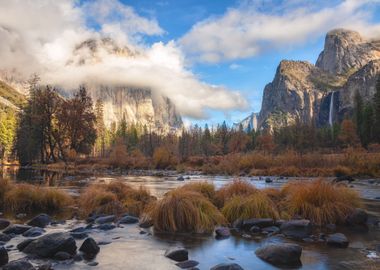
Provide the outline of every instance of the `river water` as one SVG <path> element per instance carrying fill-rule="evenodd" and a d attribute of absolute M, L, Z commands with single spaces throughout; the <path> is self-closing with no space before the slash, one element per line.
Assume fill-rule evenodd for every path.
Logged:
<path fill-rule="evenodd" d="M 189 250 L 189 259 L 195 260 L 200 263 L 197 267 L 201 269 L 209 269 L 216 264 L 231 262 L 237 263 L 245 269 L 278 269 L 257 258 L 254 252 L 259 247 L 268 242 L 293 242 L 280 236 L 265 237 L 257 236 L 248 237 L 237 234 L 227 239 L 217 241 L 212 235 L 179 235 L 157 234 L 150 230 L 145 234 L 140 234 L 141 229 L 134 225 L 127 225 L 107 232 L 93 230 L 95 231 L 89 235 L 98 241 L 112 242 L 101 246 L 100 252 L 94 260 L 99 263 L 94 269 L 179 269 L 174 262 L 163 256 L 167 248 L 175 246 L 183 246 Z M 119 174 L 112 172 L 101 174 L 91 174 L 87 173 L 74 175 L 42 171 L 20 170 L 13 168 L 3 168 L 0 177 L 7 178 L 12 181 L 33 183 L 60 187 L 74 193 L 91 182 L 105 182 L 120 180 L 136 187 L 143 186 L 150 190 L 153 196 L 160 197 L 169 190 L 189 182 L 206 180 L 214 183 L 217 188 L 234 179 L 233 177 L 192 175 L 184 181 L 177 181 L 177 175 L 174 174 L 162 177 L 152 176 L 135 176 Z M 370 226 L 369 232 L 353 232 L 343 227 L 337 230 L 346 234 L 351 243 L 347 249 L 330 248 L 323 243 L 308 243 L 300 241 L 296 242 L 304 248 L 301 259 L 303 265 L 298 269 L 380 269 L 380 251 L 375 249 L 380 247 L 380 226 Z M 363 198 L 368 211 L 372 215 L 380 219 L 380 200 L 374 200 L 380 196 L 380 181 L 368 179 L 354 182 L 352 187 L 358 190 Z M 274 178 L 273 183 L 266 183 L 263 177 L 241 177 L 253 184 L 258 188 L 273 187 L 278 188 L 290 180 L 304 181 L 304 179 L 297 178 L 285 179 Z M 74 263 L 70 262 L 54 263 L 54 269 L 93 269 L 85 261 Z M 47 228 L 47 232 L 58 231 L 64 231 L 84 225 L 81 220 L 68 220 L 66 224 Z M 26 256 L 14 249 L 10 253 L 11 260 Z M 18 236 L 10 241 L 7 245 L 15 245 L 21 241 L 22 236 Z M 80 246 L 81 240 L 76 244 Z"/>

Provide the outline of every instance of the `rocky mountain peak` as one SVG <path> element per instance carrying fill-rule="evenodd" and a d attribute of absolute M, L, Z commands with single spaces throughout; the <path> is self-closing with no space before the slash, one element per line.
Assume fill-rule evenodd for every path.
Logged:
<path fill-rule="evenodd" d="M 344 75 L 349 76 L 370 61 L 380 58 L 380 43 L 377 41 L 370 41 L 365 39 L 357 32 L 351 30 L 341 29 L 336 29 L 328 32 L 326 35 L 324 49 L 319 56 L 317 61 L 316 66 L 334 75 Z"/>

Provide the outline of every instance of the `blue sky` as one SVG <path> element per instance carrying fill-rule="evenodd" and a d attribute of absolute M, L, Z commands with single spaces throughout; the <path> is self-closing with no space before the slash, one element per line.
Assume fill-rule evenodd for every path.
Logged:
<path fill-rule="evenodd" d="M 230 124 L 243 118 L 251 111 L 258 112 L 261 106 L 262 93 L 265 85 L 272 80 L 277 66 L 282 59 L 299 60 L 305 60 L 314 63 L 323 49 L 325 28 L 318 33 L 297 44 L 286 45 L 281 48 L 273 48 L 259 54 L 236 59 L 228 59 L 213 63 L 198 61 L 191 63 L 191 70 L 203 81 L 215 85 L 223 85 L 230 89 L 238 91 L 249 101 L 249 108 L 245 111 L 234 110 L 230 111 L 224 111 L 207 110 L 211 118 L 204 120 L 197 120 L 189 119 L 194 123 L 199 123 L 203 125 L 206 121 L 213 124 L 226 120 Z M 156 1 L 142 0 L 138 1 L 122 0 L 123 4 L 132 6 L 139 15 L 156 19 L 161 28 L 166 32 L 162 35 L 143 38 L 148 43 L 160 41 L 166 42 L 179 39 L 191 30 L 193 26 L 201 21 L 223 17 L 229 9 L 238 9 L 243 5 L 258 5 L 258 1 L 227 1 L 223 0 L 215 1 L 181 0 L 183 1 L 169 0 Z M 341 1 L 267 1 L 266 5 L 264 0 L 258 9 L 265 14 L 280 14 L 288 9 L 292 10 L 291 6 L 309 8 L 315 12 L 325 8 L 331 8 L 342 3 Z M 371 9 L 368 21 L 375 24 L 379 22 L 380 15 L 378 3 L 365 6 L 362 10 Z M 300 4 L 302 2 L 310 4 Z"/>
<path fill-rule="evenodd" d="M 325 35 L 329 30 L 341 27 L 358 31 L 367 38 L 380 38 L 380 0 L 214 0 L 210 1 L 186 0 L 39 0 L 39 6 L 34 1 L 12 0 L 0 0 L 0 28 L 13 31 L 0 31 L 0 69 L 15 70 L 27 77 L 34 73 L 40 74 L 43 83 L 56 85 L 65 89 L 74 89 L 79 84 L 88 83 L 148 87 L 157 93 L 168 97 L 172 100 L 187 123 L 215 125 L 225 120 L 230 124 L 240 120 L 252 112 L 260 112 L 264 86 L 272 80 L 280 60 L 304 60 L 314 63 L 323 48 Z M 109 36 L 119 47 L 129 47 L 135 56 L 120 56 L 104 51 L 96 56 L 102 61 L 90 62 L 82 66 L 66 65 L 74 59 L 73 49 L 86 40 Z"/>

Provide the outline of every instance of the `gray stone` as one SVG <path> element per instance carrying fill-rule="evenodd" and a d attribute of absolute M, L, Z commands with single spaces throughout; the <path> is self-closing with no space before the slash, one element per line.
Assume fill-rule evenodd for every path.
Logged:
<path fill-rule="evenodd" d="M 4 247 L 0 247 L 0 267 L 8 263 L 9 259 L 8 253 L 6 249 Z"/>
<path fill-rule="evenodd" d="M 28 245 L 23 251 L 23 252 L 45 258 L 50 258 L 54 256 L 57 252 L 62 251 L 74 255 L 76 252 L 77 247 L 74 238 L 68 233 L 59 232 L 57 233 L 53 233 L 42 236 L 36 239 Z"/>
<path fill-rule="evenodd" d="M 252 233 L 257 233 L 261 232 L 261 228 L 257 226 L 253 226 L 248 230 Z"/>
<path fill-rule="evenodd" d="M 73 232 L 69 234 L 76 239 L 84 239 L 88 237 L 88 234 L 84 232 Z"/>
<path fill-rule="evenodd" d="M 117 227 L 113 224 L 107 223 L 106 224 L 102 224 L 96 227 L 97 229 L 106 231 L 111 230 Z"/>
<path fill-rule="evenodd" d="M 5 234 L 14 234 L 16 235 L 23 234 L 23 233 L 33 227 L 26 225 L 14 224 L 9 226 L 2 232 Z"/>
<path fill-rule="evenodd" d="M 302 252 L 302 247 L 296 244 L 278 243 L 280 244 L 268 244 L 264 246 L 257 249 L 255 253 L 259 258 L 273 265 L 281 267 L 296 267 L 302 265 L 300 259 Z"/>
<path fill-rule="evenodd" d="M 269 226 L 271 227 L 266 227 L 262 229 L 262 232 L 269 233 L 267 234 L 272 234 L 279 233 L 280 231 L 280 229 L 278 227 L 274 226 Z"/>
<path fill-rule="evenodd" d="M 116 217 L 115 215 L 108 215 L 110 216 L 99 217 L 95 219 L 95 223 L 100 224 L 104 224 L 109 223 L 115 221 Z"/>
<path fill-rule="evenodd" d="M 82 244 L 79 250 L 86 254 L 91 255 L 96 255 L 100 250 L 99 246 L 93 238 L 87 238 Z"/>
<path fill-rule="evenodd" d="M 178 176 L 180 177 L 177 177 L 177 181 L 183 181 L 186 179 L 182 176 Z"/>
<path fill-rule="evenodd" d="M 186 249 L 182 248 L 171 248 L 165 252 L 165 257 L 169 258 L 175 261 L 180 262 L 188 260 L 188 252 Z"/>
<path fill-rule="evenodd" d="M 349 225 L 365 225 L 368 219 L 368 215 L 366 211 L 362 209 L 358 208 L 357 208 L 347 217 L 346 222 Z"/>
<path fill-rule="evenodd" d="M 92 262 L 88 262 L 87 265 L 90 266 L 96 266 L 100 263 L 93 261 Z"/>
<path fill-rule="evenodd" d="M 215 229 L 215 233 L 217 238 L 227 238 L 231 236 L 229 228 L 225 227 L 220 227 Z"/>
<path fill-rule="evenodd" d="M 177 266 L 182 269 L 186 269 L 196 267 L 199 263 L 199 262 L 192 260 L 187 260 L 185 261 L 176 263 L 176 267 Z"/>
<path fill-rule="evenodd" d="M 11 240 L 11 237 L 7 234 L 0 233 L 0 241 L 3 242 L 7 242 Z"/>
<path fill-rule="evenodd" d="M 45 227 L 51 223 L 51 217 L 46 214 L 40 214 L 36 216 L 29 221 L 28 220 L 27 225 L 33 226 L 36 227 L 44 228 Z"/>
<path fill-rule="evenodd" d="M 56 260 L 61 261 L 68 260 L 72 258 L 72 255 L 66 252 L 60 251 L 56 253 L 53 258 Z"/>
<path fill-rule="evenodd" d="M 131 216 L 127 215 L 125 216 L 124 216 L 117 222 L 120 224 L 135 224 L 139 222 L 139 219 L 136 217 Z"/>
<path fill-rule="evenodd" d="M 336 233 L 328 236 L 326 241 L 329 246 L 332 246 L 342 248 L 347 248 L 349 244 L 349 242 L 347 238 L 344 234 L 340 233 Z"/>
<path fill-rule="evenodd" d="M 209 269 L 212 270 L 243 270 L 243 268 L 239 265 L 235 263 L 223 263 L 216 265 Z"/>
<path fill-rule="evenodd" d="M 3 266 L 3 270 L 35 270 L 35 269 L 31 263 L 24 259 L 22 259 L 18 260 L 12 261 L 7 264 Z"/>
<path fill-rule="evenodd" d="M 310 221 L 308 220 L 292 220 L 283 223 L 280 228 L 282 234 L 286 235 L 285 236 L 297 239 L 301 239 L 306 238 L 310 236 L 312 232 L 312 225 Z"/>
<path fill-rule="evenodd" d="M 33 240 L 34 242 L 34 239 L 27 239 L 21 242 L 17 245 L 17 249 L 20 251 L 23 251 L 27 245 L 28 246 Z"/>
<path fill-rule="evenodd" d="M 3 218 L 0 218 L 0 230 L 4 229 L 10 225 L 12 223 L 8 220 Z"/>
<path fill-rule="evenodd" d="M 242 228 L 246 230 L 250 230 L 251 227 L 256 226 L 262 228 L 272 226 L 274 225 L 274 220 L 270 218 L 251 218 L 253 219 L 244 220 L 242 226 Z"/>
<path fill-rule="evenodd" d="M 35 237 L 40 236 L 45 233 L 45 230 L 39 227 L 33 227 L 35 228 L 31 228 L 23 233 L 22 235 L 25 237 Z"/>
<path fill-rule="evenodd" d="M 47 263 L 44 263 L 38 266 L 38 270 L 53 270 L 52 265 L 53 264 L 49 262 L 45 262 Z"/>

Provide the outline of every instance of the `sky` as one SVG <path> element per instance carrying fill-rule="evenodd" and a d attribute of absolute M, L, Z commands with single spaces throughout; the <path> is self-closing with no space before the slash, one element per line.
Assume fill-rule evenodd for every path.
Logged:
<path fill-rule="evenodd" d="M 368 38 L 380 38 L 380 0 L 328 0 L 312 1 L 290 0 L 215 0 L 211 1 L 191 0 L 164 0 L 158 1 L 140 0 L 0 0 L 0 70 L 15 70 L 24 77 L 37 72 L 44 83 L 54 84 L 70 89 L 81 83 L 148 85 L 155 93 L 167 96 L 173 101 L 187 124 L 216 124 L 225 120 L 229 124 L 241 120 L 252 112 L 260 112 L 263 89 L 273 79 L 277 66 L 282 59 L 304 60 L 314 63 L 322 50 L 326 32 L 335 28 L 346 28 L 356 30 Z M 117 57 L 106 51 L 99 52 L 97 60 L 80 66 L 72 64 L 83 52 L 74 52 L 77 45 L 88 39 L 99 39 L 103 37 L 112 38 L 120 47 L 127 46 L 133 53 L 133 57 Z"/>

